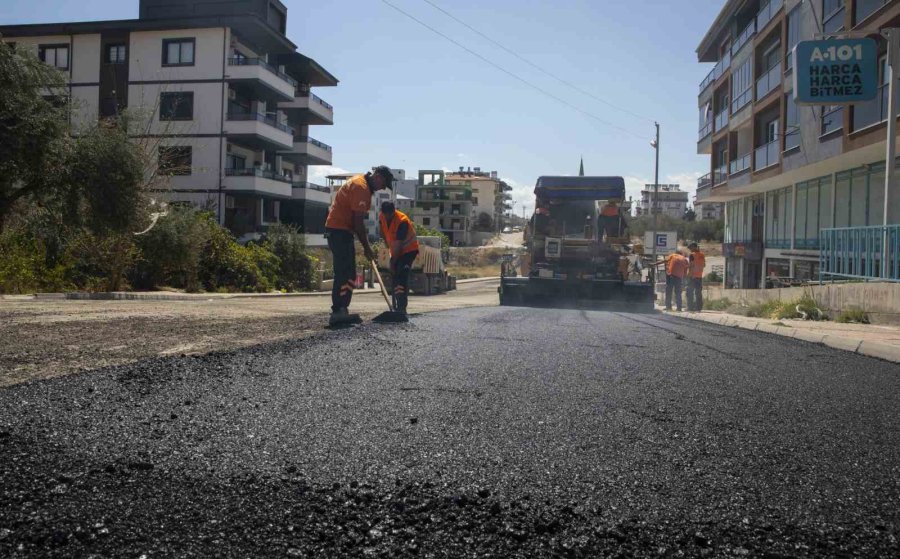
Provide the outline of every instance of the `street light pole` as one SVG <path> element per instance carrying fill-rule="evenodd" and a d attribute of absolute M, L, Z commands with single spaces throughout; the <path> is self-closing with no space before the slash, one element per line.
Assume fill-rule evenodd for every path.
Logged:
<path fill-rule="evenodd" d="M 659 181 L 659 152 L 660 130 L 659 124 L 655 122 L 656 133 L 655 140 L 650 143 L 655 148 L 655 164 L 654 187 L 654 192 L 650 207 L 652 218 L 652 252 L 654 276 L 654 283 L 656 283 L 657 247 L 657 212 L 656 206 L 658 203 Z"/>

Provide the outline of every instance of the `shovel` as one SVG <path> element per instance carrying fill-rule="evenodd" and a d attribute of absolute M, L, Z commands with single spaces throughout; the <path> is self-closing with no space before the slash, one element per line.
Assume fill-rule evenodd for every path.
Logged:
<path fill-rule="evenodd" d="M 371 261 L 374 272 L 379 284 L 381 292 L 388 306 L 389 310 L 380 314 L 373 319 L 374 322 L 383 323 L 403 323 L 408 322 L 408 318 L 406 314 L 401 312 L 396 311 L 389 297 L 375 260 Z"/>

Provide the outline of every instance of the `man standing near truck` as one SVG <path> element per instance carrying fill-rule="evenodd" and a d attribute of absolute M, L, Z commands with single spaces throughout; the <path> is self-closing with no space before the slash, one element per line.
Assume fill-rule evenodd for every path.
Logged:
<path fill-rule="evenodd" d="M 370 209 L 373 193 L 388 188 L 392 188 L 393 175 L 387 166 L 379 166 L 369 173 L 354 176 L 340 187 L 334 198 L 326 220 L 326 237 L 333 256 L 334 277 L 332 291 L 332 311 L 329 321 L 330 326 L 360 321 L 359 316 L 349 313 L 349 307 L 355 287 L 356 271 L 354 233 L 362 245 L 366 259 L 370 262 L 374 259 L 374 254 L 369 244 L 364 220 Z"/>
<path fill-rule="evenodd" d="M 687 291 L 687 305 L 689 311 L 698 312 L 702 311 L 703 305 L 702 282 L 705 265 L 705 255 L 701 252 L 697 243 L 693 242 L 688 247 L 691 252 L 689 259 L 690 266 Z"/>
<path fill-rule="evenodd" d="M 381 233 L 390 252 L 390 265 L 395 311 L 405 313 L 408 301 L 408 287 L 411 268 L 419 252 L 419 247 L 414 224 L 406 214 L 396 210 L 393 202 L 387 201 L 381 204 L 380 225 Z"/>

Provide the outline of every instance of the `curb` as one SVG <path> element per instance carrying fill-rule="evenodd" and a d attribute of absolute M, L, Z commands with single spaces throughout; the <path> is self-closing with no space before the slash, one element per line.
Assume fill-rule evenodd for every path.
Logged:
<path fill-rule="evenodd" d="M 839 350 L 846 351 L 891 362 L 900 363 L 900 345 L 865 340 L 832 334 L 825 334 L 807 331 L 789 327 L 777 326 L 766 322 L 746 320 L 741 320 L 724 315 L 704 315 L 700 313 L 682 313 L 678 314 L 668 313 L 673 316 L 725 326 L 772 334 L 827 346 Z"/>

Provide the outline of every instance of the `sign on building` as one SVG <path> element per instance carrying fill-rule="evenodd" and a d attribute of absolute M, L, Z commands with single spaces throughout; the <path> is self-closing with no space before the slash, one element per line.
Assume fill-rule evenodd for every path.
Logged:
<path fill-rule="evenodd" d="M 875 99 L 878 93 L 878 49 L 874 39 L 865 38 L 861 39 L 836 39 L 800 41 L 793 50 L 794 80 L 794 98 L 797 105 L 820 105 L 851 104 Z"/>
<path fill-rule="evenodd" d="M 644 252 L 647 254 L 652 254 L 654 245 L 656 248 L 656 254 L 660 255 L 665 254 L 669 254 L 673 252 L 677 249 L 677 232 L 671 231 L 648 231 L 645 233 L 644 246 Z"/>

